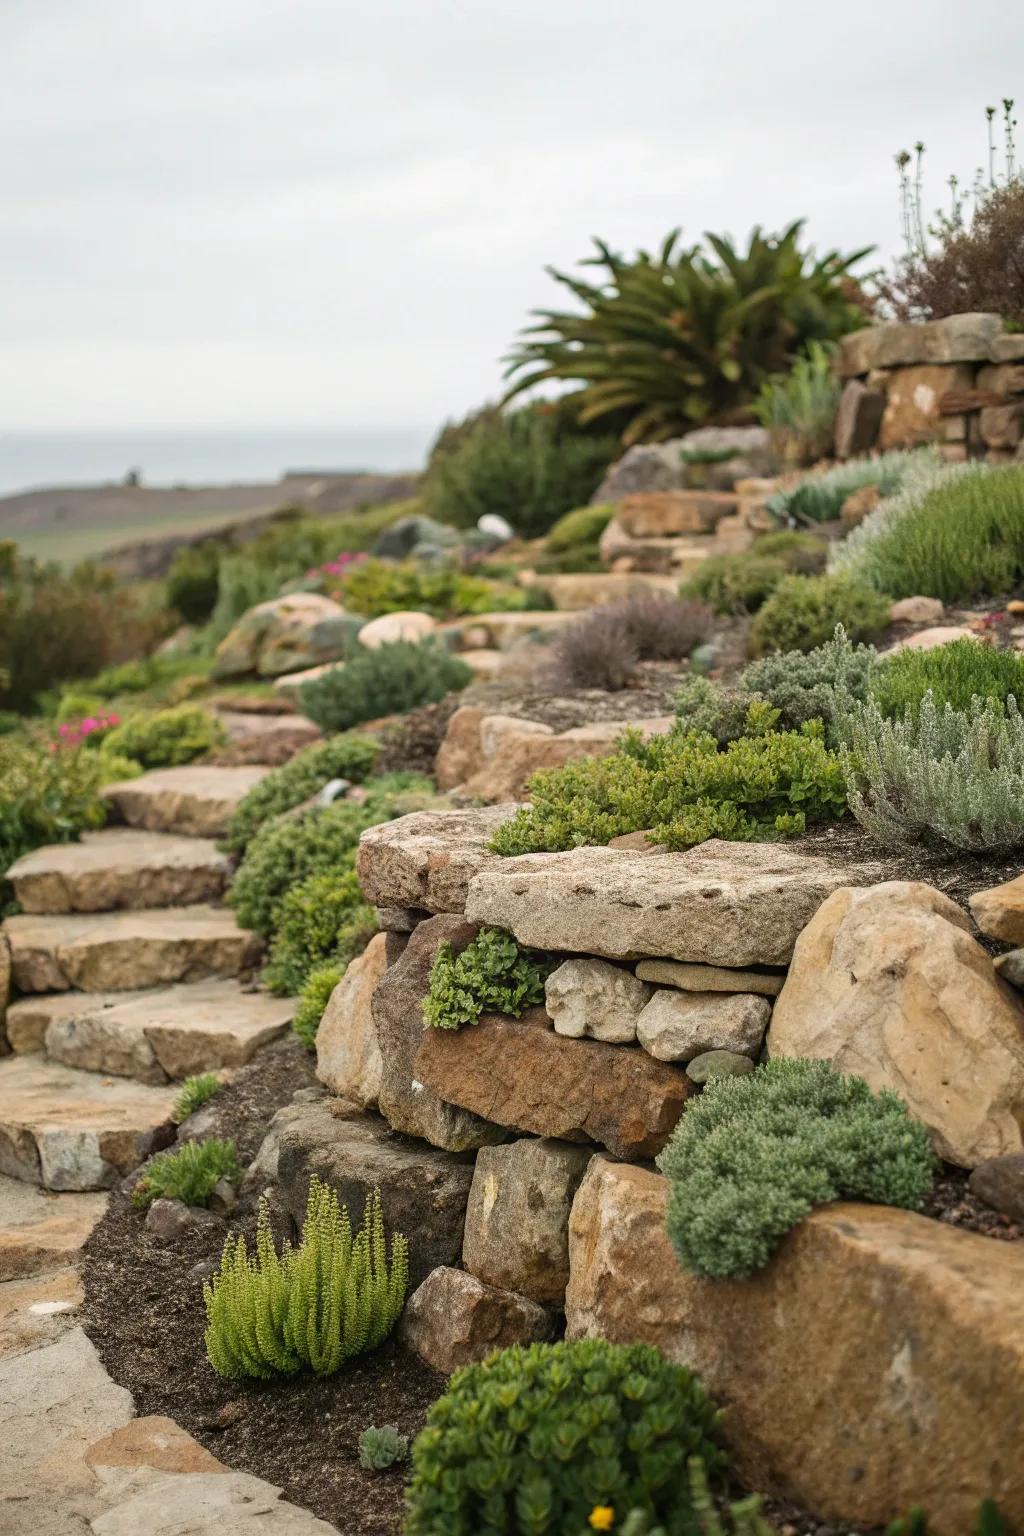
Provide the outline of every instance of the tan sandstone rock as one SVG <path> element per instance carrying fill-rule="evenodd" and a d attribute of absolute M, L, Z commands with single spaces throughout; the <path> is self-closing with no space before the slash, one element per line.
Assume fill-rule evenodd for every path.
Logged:
<path fill-rule="evenodd" d="M 437 621 L 429 614 L 418 611 L 393 611 L 371 620 L 359 629 L 358 640 L 361 645 L 373 649 L 399 641 L 420 642 L 431 636 L 437 627 Z"/>
<path fill-rule="evenodd" d="M 638 492 L 626 497 L 618 504 L 616 517 L 628 536 L 639 538 L 712 533 L 723 517 L 735 514 L 740 504 L 738 497 L 728 492 L 696 490 Z"/>
<path fill-rule="evenodd" d="M 406 1342 L 431 1367 L 444 1375 L 487 1358 L 494 1350 L 545 1339 L 553 1332 L 553 1318 L 544 1308 L 522 1296 L 484 1284 L 474 1276 L 452 1267 L 436 1268 L 408 1300 L 400 1328 Z"/>
<path fill-rule="evenodd" d="M 1000 885 L 975 893 L 969 900 L 970 911 L 980 930 L 989 937 L 1016 944 L 1024 943 L 1024 874 Z"/>
<path fill-rule="evenodd" d="M 569 1273 L 568 1250 L 568 1224 L 573 1198 L 593 1154 L 590 1148 L 556 1139 L 527 1137 L 496 1147 L 482 1148 L 477 1155 L 467 1214 L 462 1259 L 467 1270 L 487 1284 L 512 1291 L 543 1304 L 562 1306 Z"/>
<path fill-rule="evenodd" d="M 433 912 L 463 913 L 469 879 L 495 858 L 488 846 L 499 826 L 514 812 L 512 806 L 441 812 L 418 812 L 371 827 L 361 837 L 357 855 L 357 871 L 366 900 L 377 907 L 411 907 Z"/>
<path fill-rule="evenodd" d="M 637 1040 L 650 1054 L 660 1060 L 688 1063 L 697 1056 L 713 1050 L 726 1050 L 753 1057 L 759 1053 L 770 1015 L 770 1003 L 762 996 L 744 993 L 696 992 L 663 989 L 656 992 L 636 1021 Z"/>
<path fill-rule="evenodd" d="M 892 881 L 864 890 L 840 890 L 830 897 L 798 939 L 787 982 L 776 1003 L 767 1040 L 768 1055 L 828 1059 L 841 1071 L 862 1076 L 874 1089 L 893 1089 L 932 1132 L 940 1154 L 964 1167 L 1024 1147 L 1024 1007 L 1013 990 L 996 976 L 989 956 L 970 935 L 967 916 L 953 901 L 923 883 Z"/>
<path fill-rule="evenodd" d="M 449 719 L 444 738 L 435 757 L 435 777 L 439 791 L 444 792 L 455 788 L 480 769 L 482 762 L 480 730 L 485 711 L 476 706 L 464 705 L 456 709 Z"/>
<path fill-rule="evenodd" d="M 771 997 L 777 996 L 785 981 L 785 973 L 780 970 L 774 973 L 767 970 L 734 969 L 666 960 L 642 960 L 636 966 L 636 975 L 642 980 L 691 992 L 747 993 Z"/>
<path fill-rule="evenodd" d="M 79 842 L 46 846 L 33 851 L 18 860 L 6 871 L 21 909 L 27 913 L 101 912 L 117 909 L 155 908 L 216 900 L 224 891 L 230 867 L 227 859 L 211 840 L 119 828 L 85 834 Z"/>
<path fill-rule="evenodd" d="M 627 1043 L 636 1040 L 638 1017 L 651 998 L 653 989 L 628 970 L 597 959 L 576 956 L 564 962 L 547 977 L 545 984 L 545 1004 L 557 1033 L 570 1037 L 581 1038 L 585 1036 L 611 1043 Z"/>
<path fill-rule="evenodd" d="M 218 679 L 255 673 L 267 677 L 290 673 L 341 658 L 345 653 L 347 644 L 361 628 L 363 621 L 347 614 L 339 604 L 325 596 L 310 592 L 296 592 L 264 602 L 248 610 L 237 622 L 216 650 L 212 675 Z"/>
<path fill-rule="evenodd" d="M 922 623 L 936 625 L 943 617 L 944 607 L 939 599 L 923 596 L 912 596 L 895 601 L 890 608 L 890 621 L 894 623 Z"/>
<path fill-rule="evenodd" d="M 1024 1520 L 1024 1490 L 1019 1453 L 1024 1434 L 1024 1245 L 994 1241 L 903 1210 L 847 1203 L 820 1208 L 788 1236 L 767 1268 L 748 1280 L 699 1280 L 680 1269 L 663 1228 L 668 1184 L 659 1174 L 595 1157 L 575 1198 L 570 1225 L 570 1279 L 565 1303 L 569 1338 L 600 1336 L 619 1342 L 646 1341 L 700 1374 L 708 1391 L 725 1409 L 723 1430 L 740 1475 L 749 1486 L 790 1498 L 830 1519 L 874 1527 L 918 1503 L 938 1536 L 961 1536 L 973 1529 L 980 1501 L 991 1496 L 1011 1524 Z"/>
<path fill-rule="evenodd" d="M 481 727 L 483 762 L 479 770 L 461 786 L 463 795 L 494 804 L 514 802 L 526 798 L 528 782 L 536 772 L 560 767 L 584 757 L 600 757 L 612 754 L 624 729 L 637 729 L 645 739 L 672 729 L 676 716 L 659 716 L 633 721 L 594 722 L 555 734 L 551 729 L 536 722 L 512 720 L 507 717 L 485 717 Z M 505 723 L 505 728 L 489 750 L 487 730 L 497 718 Z"/>
<path fill-rule="evenodd" d="M 57 1195 L 17 1178 L 0 1175 L 0 1283 L 38 1274 L 70 1263 L 76 1258 L 88 1237 L 105 1212 L 109 1196 L 103 1193 L 66 1193 Z"/>
<path fill-rule="evenodd" d="M 343 977 L 333 991 L 320 1023 L 316 1038 L 317 1076 L 332 1092 L 365 1108 L 376 1106 L 380 1090 L 383 1066 L 371 1005 L 373 993 L 387 967 L 387 935 L 378 932 L 362 954 L 349 964 Z"/>
<path fill-rule="evenodd" d="M 967 364 L 951 365 L 917 365 L 898 369 L 887 380 L 887 396 L 879 436 L 879 445 L 882 450 L 899 449 L 934 440 L 940 435 L 941 419 L 940 401 L 947 392 L 969 389 L 973 382 L 973 369 Z"/>
<path fill-rule="evenodd" d="M 132 827 L 203 838 L 219 838 L 225 833 L 232 812 L 249 791 L 267 775 L 267 767 L 255 765 L 238 766 L 189 765 L 182 767 L 157 770 L 136 779 L 108 786 L 101 792 L 116 816 Z"/>

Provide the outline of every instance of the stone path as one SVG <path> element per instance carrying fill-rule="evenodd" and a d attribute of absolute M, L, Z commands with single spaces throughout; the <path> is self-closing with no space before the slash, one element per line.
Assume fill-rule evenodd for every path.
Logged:
<path fill-rule="evenodd" d="M 257 1478 L 229 1471 L 170 1419 L 135 1417 L 131 1395 L 112 1383 L 77 1318 L 83 1297 L 75 1260 L 105 1210 L 110 1187 L 173 1137 L 172 1109 L 179 1078 L 241 1065 L 290 1026 L 293 1002 L 262 994 L 247 978 L 261 958 L 258 938 L 239 928 L 230 909 L 220 905 L 231 867 L 215 845 L 235 805 L 267 769 L 206 766 L 157 771 L 107 791 L 113 817 L 125 822 L 69 845 L 41 848 L 18 861 L 9 874 L 22 911 L 0 929 L 0 960 L 7 960 L 17 997 L 7 1010 L 8 1055 L 0 1058 L 0 1530 L 7 1536 L 229 1536 L 332 1536 L 334 1528 L 280 1499 L 280 1491 Z"/>

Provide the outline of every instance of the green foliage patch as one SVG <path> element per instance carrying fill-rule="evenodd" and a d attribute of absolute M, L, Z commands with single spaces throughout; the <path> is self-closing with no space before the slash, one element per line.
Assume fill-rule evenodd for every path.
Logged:
<path fill-rule="evenodd" d="M 834 348 L 811 340 L 804 356 L 797 358 L 789 372 L 766 380 L 755 401 L 754 410 L 761 425 L 768 429 L 775 454 L 782 463 L 793 466 L 811 464 L 830 453 L 833 441 L 833 428 L 841 391 L 841 383 L 833 364 Z"/>
<path fill-rule="evenodd" d="M 543 1001 L 545 980 L 550 969 L 543 955 L 521 948 L 512 936 L 498 929 L 485 927 L 457 956 L 448 941 L 440 945 L 432 966 L 428 993 L 423 1004 L 424 1026 L 452 1030 L 474 1024 L 484 1012 L 520 1017 L 526 1009 Z"/>
<path fill-rule="evenodd" d="M 303 713 L 326 731 L 343 731 L 363 722 L 391 714 L 404 713 L 466 687 L 473 677 L 472 671 L 461 659 L 434 645 L 398 641 L 372 650 L 361 647 L 350 660 L 302 686 L 298 702 Z"/>
<path fill-rule="evenodd" d="M 133 1193 L 134 1203 L 144 1206 L 159 1198 L 177 1199 L 192 1207 L 205 1207 L 214 1189 L 221 1179 L 236 1183 L 241 1175 L 234 1142 L 212 1138 L 201 1142 L 186 1142 L 178 1148 L 157 1154 L 146 1166 Z"/>
<path fill-rule="evenodd" d="M 750 631 L 749 648 L 751 656 L 758 657 L 773 651 L 809 651 L 828 642 L 839 624 L 854 642 L 870 639 L 883 631 L 889 623 L 890 600 L 872 588 L 849 576 L 829 573 L 818 576 L 788 575 L 776 586 L 755 617 Z"/>
<path fill-rule="evenodd" d="M 106 818 L 105 804 L 98 794 L 104 775 L 97 755 L 80 746 L 47 748 L 12 736 L 0 736 L 0 875 L 23 854 L 42 845 L 76 840 L 83 831 L 101 828 Z"/>
<path fill-rule="evenodd" d="M 911 1117 L 899 1097 L 887 1091 L 875 1094 L 861 1078 L 839 1074 L 828 1062 L 776 1057 L 748 1076 L 712 1078 L 699 1097 L 690 1101 L 657 1164 L 671 1184 L 666 1221 L 669 1238 L 684 1269 L 709 1277 L 748 1276 L 768 1262 L 782 1237 L 819 1205 L 847 1197 L 918 1210 L 931 1185 L 936 1165 L 927 1129 Z"/>
<path fill-rule="evenodd" d="M 387 810 L 378 802 L 356 805 L 340 802 L 296 817 L 268 821 L 250 841 L 244 858 L 234 877 L 229 898 L 241 925 L 269 938 L 277 928 L 280 906 L 290 889 L 313 875 L 350 870 L 360 835 L 366 828 L 387 817 Z"/>
<path fill-rule="evenodd" d="M 1014 650 L 1000 650 L 967 637 L 926 651 L 906 649 L 884 657 L 874 671 L 870 691 L 881 712 L 888 717 L 901 716 L 909 709 L 915 713 L 926 693 L 931 692 L 934 704 L 941 711 L 947 703 L 957 710 L 969 709 L 972 698 L 993 699 L 1004 705 L 1010 695 L 1024 701 L 1024 656 Z"/>
<path fill-rule="evenodd" d="M 439 619 L 503 611 L 520 611 L 536 606 L 538 592 L 464 572 L 452 565 L 432 567 L 410 562 L 397 563 L 381 560 L 369 560 L 352 566 L 340 581 L 340 595 L 348 611 L 370 618 L 398 611 L 423 611 Z"/>
<path fill-rule="evenodd" d="M 546 549 L 552 553 L 568 553 L 596 547 L 604 530 L 615 515 L 616 509 L 613 503 L 602 503 L 580 507 L 565 514 L 549 530 L 546 540 Z"/>
<path fill-rule="evenodd" d="M 869 486 L 877 488 L 881 497 L 890 496 L 900 489 L 908 473 L 923 461 L 936 462 L 933 451 L 916 450 L 911 452 L 894 451 L 871 458 L 855 459 L 818 474 L 810 475 L 795 487 L 777 492 L 768 503 L 768 511 L 781 521 L 810 525 L 838 520 L 845 501 L 856 492 Z"/>
<path fill-rule="evenodd" d="M 361 1433 L 358 1444 L 358 1457 L 360 1466 L 366 1470 L 375 1471 L 382 1470 L 407 1459 L 409 1452 L 409 1438 L 398 1431 L 394 1425 L 369 1426 Z"/>
<path fill-rule="evenodd" d="M 353 732 L 336 735 L 303 749 L 288 762 L 268 774 L 248 792 L 232 814 L 223 844 L 229 851 L 241 853 L 258 830 L 269 820 L 306 802 L 332 780 L 339 778 L 361 784 L 372 771 L 380 746 L 366 735 Z"/>
<path fill-rule="evenodd" d="M 748 552 L 710 556 L 702 562 L 693 576 L 681 589 L 681 595 L 699 598 L 721 614 L 754 613 L 764 604 L 787 574 L 815 574 L 823 571 L 828 552 L 826 543 L 815 534 L 790 529 L 760 535 Z"/>
<path fill-rule="evenodd" d="M 222 744 L 225 738 L 223 728 L 213 713 L 194 705 L 183 704 L 166 710 L 140 712 L 106 734 L 101 749 L 104 755 L 130 759 L 146 769 L 184 765 Z"/>
<path fill-rule="evenodd" d="M 361 951 L 377 929 L 375 910 L 364 902 L 350 853 L 337 867 L 311 875 L 286 890 L 276 911 L 274 934 L 263 979 L 269 990 L 280 995 L 294 995 L 301 991 L 311 971 L 324 966 L 343 967 Z"/>
<path fill-rule="evenodd" d="M 181 1123 L 213 1098 L 221 1090 L 221 1082 L 215 1073 L 208 1072 L 203 1074 L 188 1076 L 183 1082 L 173 1105 L 173 1118 L 176 1123 Z"/>
<path fill-rule="evenodd" d="M 318 966 L 309 971 L 300 991 L 292 1026 L 294 1032 L 307 1050 L 314 1050 L 319 1026 L 333 991 L 343 977 L 345 966 L 327 964 Z"/>

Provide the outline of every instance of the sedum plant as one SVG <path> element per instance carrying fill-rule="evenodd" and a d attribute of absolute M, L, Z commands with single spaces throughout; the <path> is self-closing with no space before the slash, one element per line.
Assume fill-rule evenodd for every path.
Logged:
<path fill-rule="evenodd" d="M 181 1147 L 158 1154 L 146 1166 L 133 1194 L 134 1203 L 144 1206 L 159 1198 L 179 1200 L 190 1206 L 205 1207 L 216 1185 L 223 1179 L 234 1182 L 239 1179 L 241 1173 L 234 1142 L 212 1138 L 201 1142 L 185 1142 Z"/>
<path fill-rule="evenodd" d="M 698 1528 L 686 1470 L 689 1457 L 700 1456 L 714 1477 L 723 1471 L 724 1457 L 717 1444 L 718 1414 L 696 1378 L 645 1344 L 622 1346 L 598 1339 L 508 1348 L 453 1374 L 445 1393 L 433 1404 L 413 1447 L 413 1476 L 407 1492 L 406 1536 L 559 1536 L 587 1529 L 612 1529 L 602 1513 L 633 1510 L 662 1524 L 671 1536 L 687 1536 Z"/>
<path fill-rule="evenodd" d="M 385 1470 L 396 1463 L 407 1459 L 409 1451 L 409 1438 L 398 1431 L 395 1426 L 387 1425 L 381 1427 L 369 1426 L 360 1435 L 358 1446 L 359 1465 L 366 1470 L 374 1471 Z"/>
<path fill-rule="evenodd" d="M 222 1085 L 220 1080 L 214 1072 L 186 1077 L 174 1102 L 173 1117 L 176 1123 L 181 1123 L 213 1098 L 219 1091 Z"/>
<path fill-rule="evenodd" d="M 711 1277 L 749 1276 L 768 1262 L 783 1236 L 818 1206 L 844 1197 L 918 1209 L 931 1186 L 935 1164 L 927 1128 L 912 1118 L 898 1096 L 886 1090 L 877 1094 L 859 1077 L 842 1075 L 826 1061 L 776 1057 L 746 1076 L 712 1078 L 699 1098 L 690 1101 L 657 1163 L 671 1185 L 665 1225 L 681 1265 L 694 1274 Z"/>
<path fill-rule="evenodd" d="M 306 1215 L 298 1247 L 285 1243 L 279 1256 L 275 1248 L 266 1203 L 261 1203 L 254 1256 L 249 1254 L 244 1235 L 227 1237 L 219 1271 L 204 1287 L 207 1324 L 205 1339 L 208 1360 L 219 1375 L 229 1379 L 251 1377 L 267 1380 L 309 1367 L 318 1375 L 334 1374 L 348 1359 L 378 1346 L 391 1332 L 404 1306 L 408 1275 L 407 1240 L 393 1233 L 389 1260 L 379 1190 L 367 1197 L 363 1227 L 354 1235 L 346 1209 L 340 1206 L 335 1192 L 314 1175 L 310 1183 Z"/>
<path fill-rule="evenodd" d="M 730 1504 L 723 1520 L 712 1494 L 705 1465 L 700 1457 L 690 1457 L 688 1464 L 688 1480 L 693 1513 L 697 1520 L 696 1530 L 703 1536 L 775 1536 L 774 1529 L 761 1517 L 761 1498 L 755 1495 Z M 620 1536 L 669 1536 L 667 1529 L 642 1509 L 633 1508 L 620 1523 L 616 1509 L 603 1506 L 592 1511 L 582 1536 L 591 1536 L 595 1530 L 613 1530 Z"/>
<path fill-rule="evenodd" d="M 935 838 L 951 847 L 976 851 L 1009 851 L 1024 844 L 1024 721 L 1011 694 L 1004 707 L 997 699 L 973 699 L 967 710 L 957 710 L 947 703 L 940 712 L 928 691 L 915 714 L 909 708 L 902 719 L 887 720 L 873 701 L 859 707 L 850 719 L 849 745 L 842 754 L 850 808 L 857 821 L 882 842 L 912 843 Z"/>
<path fill-rule="evenodd" d="M 352 732 L 336 735 L 304 749 L 284 765 L 270 772 L 246 794 L 231 816 L 223 846 L 232 852 L 243 853 L 252 838 L 267 821 L 306 802 L 332 780 L 343 779 L 360 784 L 372 771 L 379 749 L 379 744 L 364 734 Z"/>
<path fill-rule="evenodd" d="M 543 1002 L 545 980 L 549 970 L 542 956 L 521 948 L 512 936 L 496 928 L 484 928 L 458 956 L 447 940 L 440 945 L 432 966 L 428 992 L 423 1004 L 424 1026 L 452 1030 L 476 1023 L 482 1013 L 496 1013 L 520 1017 L 526 1009 Z"/>

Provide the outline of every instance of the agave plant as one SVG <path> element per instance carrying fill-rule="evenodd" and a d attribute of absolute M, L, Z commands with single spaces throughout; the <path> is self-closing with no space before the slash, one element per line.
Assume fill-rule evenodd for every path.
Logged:
<path fill-rule="evenodd" d="M 798 221 L 776 236 L 754 229 L 746 252 L 738 251 L 729 239 L 707 234 L 703 245 L 680 246 L 680 230 L 672 231 L 655 255 L 642 251 L 632 258 L 619 257 L 603 241 L 595 241 L 597 253 L 582 264 L 604 269 L 598 284 L 549 268 L 550 274 L 582 304 L 581 312 L 541 310 L 507 358 L 509 378 L 517 378 L 506 399 L 545 381 L 576 381 L 582 386 L 575 397 L 581 423 L 626 416 L 625 443 L 665 439 L 698 425 L 750 420 L 752 402 L 766 377 L 786 372 L 812 341 L 831 341 L 867 322 L 866 304 L 851 269 L 869 253 L 867 249 L 845 256 L 832 250 L 821 257 L 799 243 L 804 221 Z"/>

